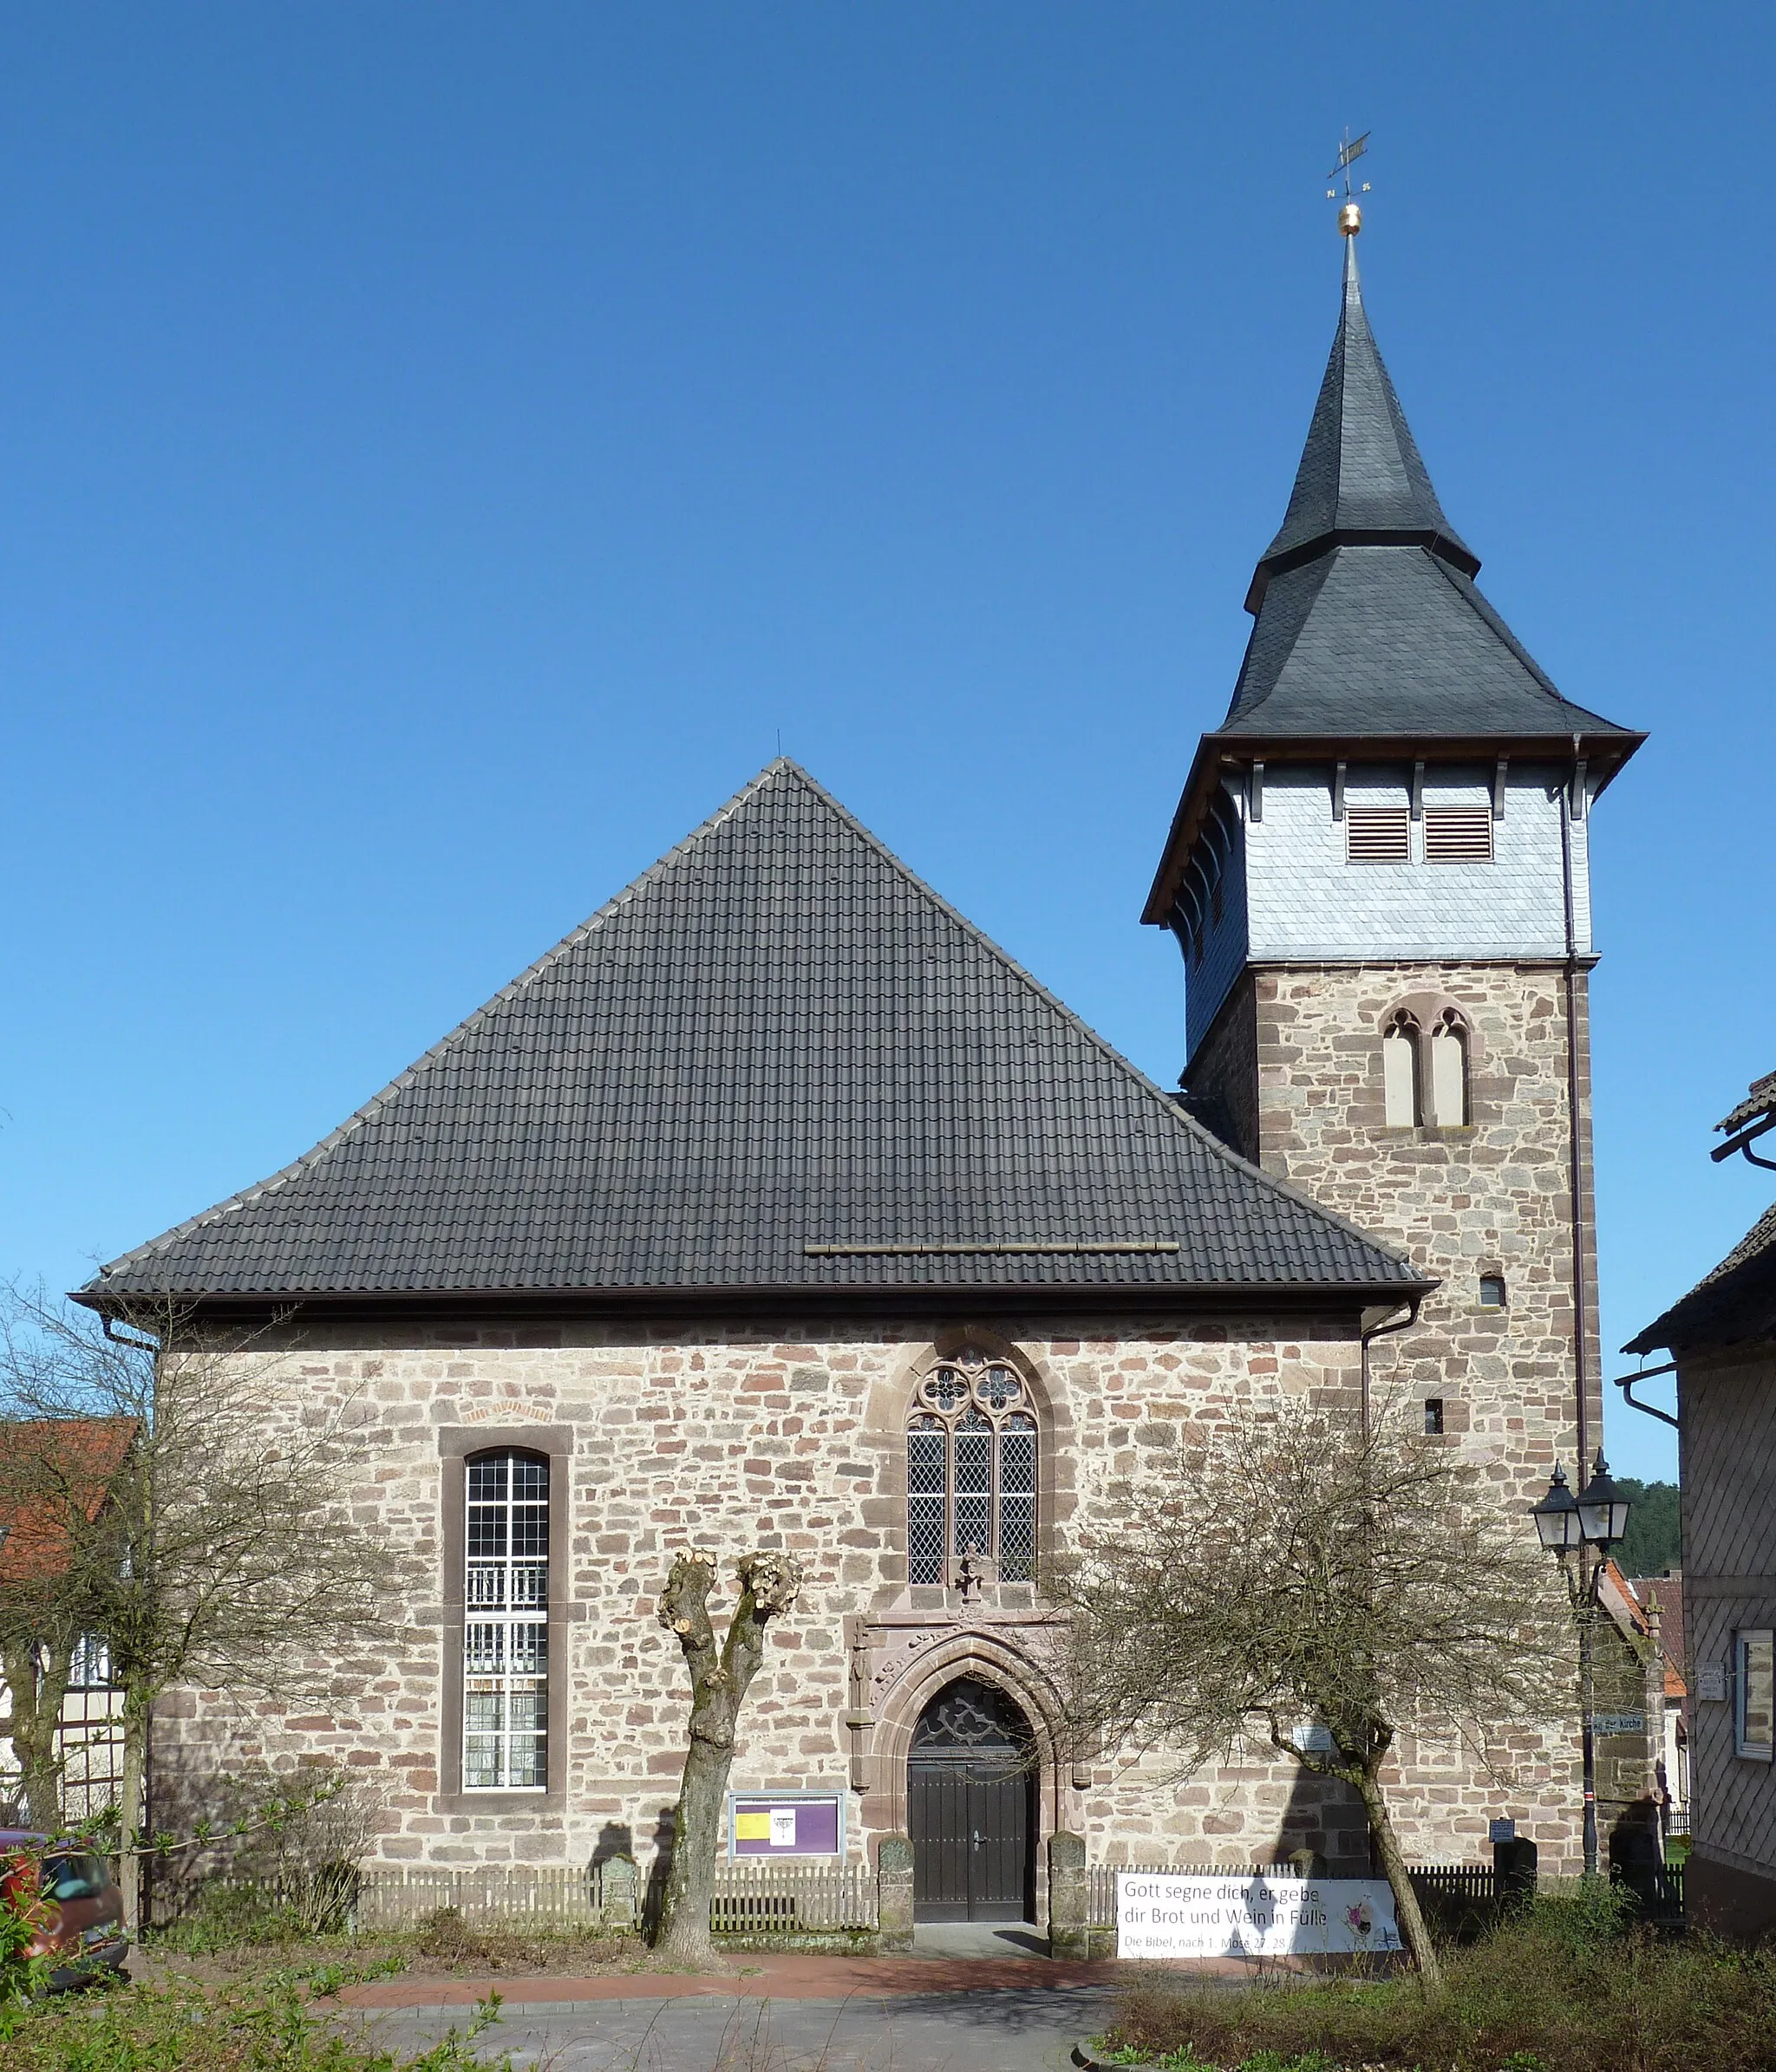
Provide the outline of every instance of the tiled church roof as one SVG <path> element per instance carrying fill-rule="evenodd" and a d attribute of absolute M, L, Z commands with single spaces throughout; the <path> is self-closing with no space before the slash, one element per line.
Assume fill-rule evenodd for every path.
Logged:
<path fill-rule="evenodd" d="M 794 764 L 780 761 L 319 1144 L 282 1172 L 111 1263 L 82 1293 L 88 1302 L 160 1297 L 760 1290 L 795 1293 L 917 1289 L 1329 1292 L 1342 1303 L 1411 1293 L 1423 1284 L 1407 1262 L 1231 1154 L 915 876 Z"/>

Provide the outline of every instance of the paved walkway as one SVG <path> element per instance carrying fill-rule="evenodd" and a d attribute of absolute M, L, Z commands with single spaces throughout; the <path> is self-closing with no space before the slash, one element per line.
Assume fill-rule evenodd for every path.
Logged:
<path fill-rule="evenodd" d="M 1257 1968 L 1249 1961 L 1230 1958 L 1157 1965 L 1118 1961 L 1055 1962 L 1045 1957 L 1046 1940 L 1029 1926 L 920 1928 L 913 1954 L 886 1958 L 858 1958 L 789 1951 L 730 1955 L 712 1972 L 637 1971 L 583 1978 L 563 1976 L 430 1978 L 403 1977 L 348 1987 L 338 1995 L 340 2004 L 362 2009 L 422 2009 L 445 2011 L 471 2008 L 495 1989 L 509 2006 L 565 2006 L 609 2001 L 659 2001 L 685 1998 L 837 2001 L 914 1996 L 1048 1992 L 1125 1986 L 1136 1973 L 1159 1971 L 1230 1982 L 1250 1979 Z"/>
<path fill-rule="evenodd" d="M 599 2004 L 507 2006 L 474 2046 L 490 2064 L 506 2052 L 519 2072 L 1069 2072 L 1074 2046 L 1109 2024 L 1116 1996 L 1110 1987 L 1029 1987 L 1021 1990 L 768 1999 L 704 1991 L 673 1998 L 607 1999 Z M 379 2047 L 409 2054 L 428 2049 L 463 2018 L 460 2008 L 452 2012 L 366 2011 L 353 2017 Z"/>
<path fill-rule="evenodd" d="M 392 1979 L 345 1989 L 337 2000 L 382 2047 L 416 2054 L 458 2029 L 492 1989 L 501 1994 L 501 2016 L 478 2040 L 477 2055 L 552 2072 L 1065 2072 L 1075 2045 L 1109 2025 L 1118 1993 L 1136 1974 L 1162 1970 L 1231 1984 L 1251 1978 L 1253 1967 L 1234 1959 L 1166 1966 L 1049 1961 L 1045 1937 L 1029 1924 L 921 1926 L 911 1956 L 861 1958 L 787 1951 L 729 1956 L 715 1973 L 636 1972 L 592 1978 Z"/>

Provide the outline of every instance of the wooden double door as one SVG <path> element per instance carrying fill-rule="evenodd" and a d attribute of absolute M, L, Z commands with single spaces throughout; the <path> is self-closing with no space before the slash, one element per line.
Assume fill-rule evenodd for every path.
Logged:
<path fill-rule="evenodd" d="M 1020 1709 L 1002 1691 L 975 1678 L 963 1678 L 945 1687 L 927 1708 L 916 1731 L 909 1759 L 909 1831 L 914 1851 L 915 1919 L 926 1922 L 1022 1921 L 1033 1919 L 1036 1780 L 1028 1725 Z"/>

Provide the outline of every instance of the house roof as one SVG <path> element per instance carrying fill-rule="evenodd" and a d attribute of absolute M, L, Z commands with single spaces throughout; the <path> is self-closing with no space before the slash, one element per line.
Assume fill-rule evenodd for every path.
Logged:
<path fill-rule="evenodd" d="M 1763 1215 L 1737 1246 L 1699 1284 L 1623 1348 L 1627 1352 L 1639 1354 L 1666 1349 L 1675 1355 L 1776 1338 L 1776 1205 Z"/>
<path fill-rule="evenodd" d="M 95 1519 L 136 1434 L 136 1421 L 128 1417 L 0 1420 L 0 1585 L 42 1581 L 58 1574 L 68 1563 L 69 1524 L 75 1515 Z"/>
<path fill-rule="evenodd" d="M 1688 1661 L 1681 1572 L 1659 1577 L 1629 1579 L 1629 1586 L 1644 1611 L 1655 1598 L 1661 1615 L 1661 1639 L 1667 1659 L 1665 1689 L 1667 1697 L 1681 1698 L 1688 1693 L 1681 1666 Z"/>
<path fill-rule="evenodd" d="M 1761 1077 L 1751 1084 L 1747 1097 L 1714 1126 L 1717 1133 L 1734 1134 L 1748 1124 L 1770 1116 L 1776 1111 L 1776 1073 Z"/>
<path fill-rule="evenodd" d="M 1639 1586 L 1627 1578 L 1613 1558 L 1605 1559 L 1599 1578 L 1599 1602 L 1625 1637 L 1650 1644 L 1651 1626 Z M 1661 1651 L 1663 1690 L 1667 1697 L 1681 1698 L 1688 1691 L 1680 1666 L 1681 1656 L 1674 1654 L 1671 1640 L 1663 1629 L 1664 1595 L 1661 1597 L 1662 1624 Z M 1678 1644 L 1681 1647 L 1681 1618 Z"/>
<path fill-rule="evenodd" d="M 278 1173 L 108 1264 L 81 1295 L 96 1307 L 158 1300 L 523 1294 L 872 1296 L 952 1290 L 1139 1298 L 1319 1292 L 1345 1305 L 1402 1298 L 1427 1285 L 1407 1261 L 1231 1153 L 917 878 L 800 769 L 781 759 L 314 1148 Z"/>

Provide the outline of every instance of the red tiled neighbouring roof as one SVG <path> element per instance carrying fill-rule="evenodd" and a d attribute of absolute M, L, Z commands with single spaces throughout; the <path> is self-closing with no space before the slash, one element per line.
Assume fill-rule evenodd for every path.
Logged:
<path fill-rule="evenodd" d="M 76 1508 L 88 1521 L 96 1516 L 138 1430 L 135 1419 L 114 1417 L 27 1420 L 0 1424 L 0 1585 L 41 1580 L 57 1573 L 67 1561 L 69 1513 Z"/>

